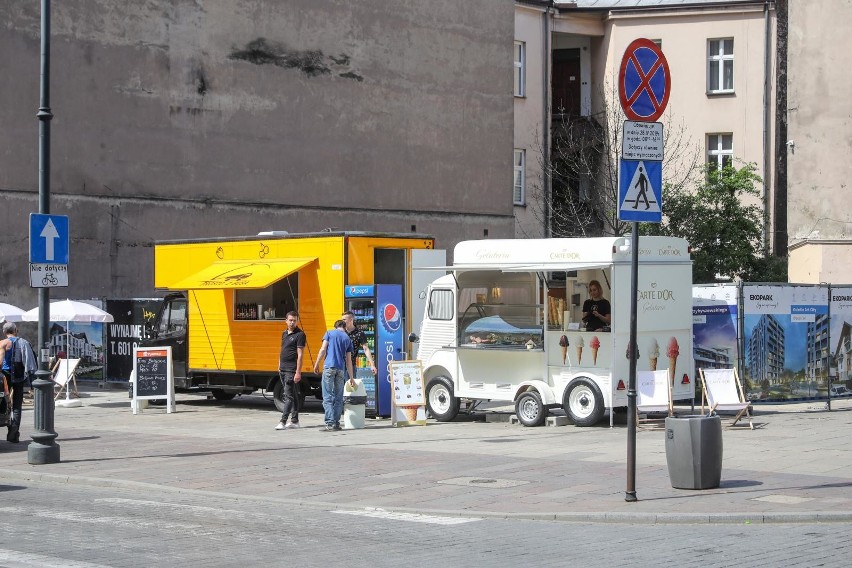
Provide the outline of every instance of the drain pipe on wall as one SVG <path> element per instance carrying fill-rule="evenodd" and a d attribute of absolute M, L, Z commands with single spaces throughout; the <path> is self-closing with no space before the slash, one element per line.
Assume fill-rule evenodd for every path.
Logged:
<path fill-rule="evenodd" d="M 772 181 L 768 179 L 770 171 L 770 159 L 769 150 L 770 146 L 769 133 L 770 109 L 770 72 L 771 58 L 770 54 L 771 44 L 771 30 L 769 14 L 769 8 L 770 0 L 765 0 L 764 7 L 764 28 L 765 38 L 763 102 L 763 224 L 763 246 L 766 254 L 771 254 L 770 231 L 770 206 L 769 191 Z"/>
<path fill-rule="evenodd" d="M 543 49 L 542 98 L 543 121 L 542 134 L 544 198 L 544 221 L 543 234 L 545 238 L 550 238 L 552 234 L 552 183 L 550 150 L 551 132 L 550 86 L 551 64 L 551 30 L 550 19 L 554 0 L 550 0 L 545 8 L 543 19 L 543 28 L 544 34 Z"/>

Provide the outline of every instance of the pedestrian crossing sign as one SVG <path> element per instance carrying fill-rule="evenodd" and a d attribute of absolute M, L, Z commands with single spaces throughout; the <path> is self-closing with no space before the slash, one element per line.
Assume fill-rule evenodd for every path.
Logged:
<path fill-rule="evenodd" d="M 657 161 L 627 160 L 621 159 L 619 171 L 619 201 L 618 218 L 622 221 L 631 221 L 660 223 L 662 219 L 662 163 Z"/>

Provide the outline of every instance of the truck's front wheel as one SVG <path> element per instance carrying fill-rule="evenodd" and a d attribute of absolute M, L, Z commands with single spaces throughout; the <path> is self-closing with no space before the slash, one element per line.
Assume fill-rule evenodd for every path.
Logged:
<path fill-rule="evenodd" d="M 453 420 L 457 416 L 459 409 L 459 399 L 455 397 L 451 380 L 447 377 L 439 376 L 430 380 L 427 386 L 427 408 L 432 417 L 439 421 L 445 422 Z"/>
<path fill-rule="evenodd" d="M 276 409 L 280 412 L 284 413 L 283 386 L 281 380 L 276 380 L 273 389 L 273 398 Z M 306 392 L 305 391 L 309 389 L 306 380 L 303 375 L 302 381 L 299 382 L 296 390 L 299 397 L 299 406 L 301 410 L 305 405 Z"/>
<path fill-rule="evenodd" d="M 574 381 L 570 384 L 564 396 L 563 407 L 574 424 L 578 426 L 591 426 L 602 420 L 604 413 L 604 406 L 603 397 L 600 390 L 591 379 L 582 378 Z"/>

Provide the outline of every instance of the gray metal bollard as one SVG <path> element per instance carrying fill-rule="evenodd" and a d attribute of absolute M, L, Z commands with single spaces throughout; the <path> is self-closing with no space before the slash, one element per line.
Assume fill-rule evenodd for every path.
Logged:
<path fill-rule="evenodd" d="M 719 487 L 721 479 L 722 459 L 723 450 L 721 420 L 719 416 L 699 416 L 669 417 L 665 420 L 666 433 L 665 448 L 669 475 L 672 487 L 680 489 L 707 489 Z"/>
<path fill-rule="evenodd" d="M 36 370 L 36 378 L 32 384 L 34 399 L 34 431 L 31 436 L 32 440 L 28 447 L 28 463 L 32 465 L 40 465 L 60 462 L 60 447 L 55 441 L 58 435 L 54 430 L 54 383 L 47 378 L 51 376 L 50 370 Z"/>

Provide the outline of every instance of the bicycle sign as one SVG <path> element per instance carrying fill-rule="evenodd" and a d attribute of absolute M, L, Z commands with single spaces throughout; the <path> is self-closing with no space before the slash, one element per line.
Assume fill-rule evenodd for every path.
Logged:
<path fill-rule="evenodd" d="M 68 287 L 68 266 L 64 264 L 30 264 L 30 286 L 34 288 Z"/>
<path fill-rule="evenodd" d="M 671 90 L 671 76 L 667 61 L 661 49 L 649 39 L 642 38 L 632 41 L 624 53 L 620 68 L 618 84 L 620 103 L 629 120 L 654 122 L 662 115 L 667 105 Z"/>

